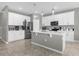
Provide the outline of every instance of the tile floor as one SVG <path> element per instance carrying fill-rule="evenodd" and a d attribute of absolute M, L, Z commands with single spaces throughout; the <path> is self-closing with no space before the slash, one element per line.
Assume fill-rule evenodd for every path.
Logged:
<path fill-rule="evenodd" d="M 33 45 L 31 44 L 31 40 L 29 39 L 30 40 L 26 39 L 27 40 L 21 40 L 9 43 L 10 44 L 4 44 L 1 40 L 0 43 L 0 56 L 76 56 L 74 55 L 79 56 L 79 43 L 68 43 L 66 44 L 66 48 L 64 52 L 64 54 L 60 54 L 53 51 L 51 51 L 47 49 Z"/>

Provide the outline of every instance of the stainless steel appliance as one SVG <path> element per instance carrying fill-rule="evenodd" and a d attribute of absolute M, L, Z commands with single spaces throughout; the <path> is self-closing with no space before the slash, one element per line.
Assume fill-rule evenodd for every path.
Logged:
<path fill-rule="evenodd" d="M 31 22 L 27 22 L 26 19 L 25 19 L 23 23 L 25 34 L 24 32 L 25 38 L 23 39 L 31 39 Z"/>

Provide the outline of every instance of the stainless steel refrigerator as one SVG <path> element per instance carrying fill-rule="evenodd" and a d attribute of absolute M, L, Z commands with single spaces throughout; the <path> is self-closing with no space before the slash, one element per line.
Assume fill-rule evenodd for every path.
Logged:
<path fill-rule="evenodd" d="M 31 39 L 31 22 L 27 22 L 26 19 L 23 21 L 24 31 L 25 38 L 23 39 Z"/>

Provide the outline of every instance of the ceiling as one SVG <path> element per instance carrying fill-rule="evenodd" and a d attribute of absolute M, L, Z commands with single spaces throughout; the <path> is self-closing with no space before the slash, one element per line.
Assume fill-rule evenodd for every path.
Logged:
<path fill-rule="evenodd" d="M 79 2 L 0 2 L 0 9 L 7 5 L 9 8 L 10 9 L 22 12 L 29 14 L 32 14 L 36 12 L 37 13 L 51 13 L 51 11 L 54 7 L 55 11 L 56 12 L 60 12 L 66 10 L 77 8 L 79 7 Z"/>

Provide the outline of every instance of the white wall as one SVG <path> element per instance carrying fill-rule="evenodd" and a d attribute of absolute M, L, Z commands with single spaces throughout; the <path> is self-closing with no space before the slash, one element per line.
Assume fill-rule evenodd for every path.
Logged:
<path fill-rule="evenodd" d="M 79 41 L 79 9 L 78 7 L 75 11 L 75 19 L 74 17 L 75 21 L 75 27 L 74 38 L 76 41 Z"/>
<path fill-rule="evenodd" d="M 51 15 L 52 16 L 43 17 L 42 22 L 43 25 L 48 25 L 49 26 L 51 21 L 55 21 L 55 20 L 59 21 L 59 25 L 74 25 L 74 11 L 70 11 L 72 12 L 68 12 L 59 14 L 53 16 Z M 54 18 L 53 19 L 53 17 L 54 17 Z"/>
<path fill-rule="evenodd" d="M 8 7 L 5 7 L 2 11 L 1 20 L 2 32 L 2 41 L 7 42 L 8 36 Z"/>

